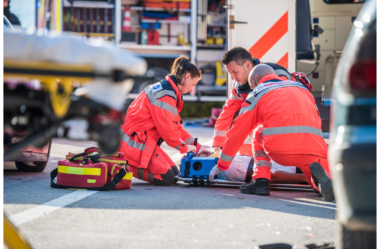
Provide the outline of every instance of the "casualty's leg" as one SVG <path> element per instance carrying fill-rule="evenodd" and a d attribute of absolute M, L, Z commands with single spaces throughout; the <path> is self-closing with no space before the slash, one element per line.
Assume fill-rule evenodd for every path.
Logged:
<path fill-rule="evenodd" d="M 254 165 L 254 170 L 251 182 L 244 184 L 240 186 L 240 190 L 242 193 L 262 195 L 266 195 L 266 196 L 270 195 L 270 191 L 269 187 L 270 183 L 271 173 L 270 171 L 272 166 L 270 159 L 259 142 L 260 142 L 259 137 L 261 133 L 257 130 L 254 135 L 253 147 Z"/>

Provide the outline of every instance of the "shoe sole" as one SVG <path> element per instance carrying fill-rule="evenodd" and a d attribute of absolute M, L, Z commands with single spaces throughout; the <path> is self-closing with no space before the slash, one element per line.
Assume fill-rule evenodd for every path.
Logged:
<path fill-rule="evenodd" d="M 325 171 L 322 166 L 318 163 L 312 163 L 309 167 L 311 172 L 316 179 L 318 180 L 318 187 L 320 191 L 321 194 L 326 201 L 331 202 L 335 200 L 335 196 L 333 190 L 332 180 L 328 177 Z"/>
<path fill-rule="evenodd" d="M 270 194 L 270 192 L 268 188 L 266 187 L 257 187 L 254 189 L 240 189 L 241 192 L 247 194 L 253 194 L 258 195 L 269 196 Z"/>

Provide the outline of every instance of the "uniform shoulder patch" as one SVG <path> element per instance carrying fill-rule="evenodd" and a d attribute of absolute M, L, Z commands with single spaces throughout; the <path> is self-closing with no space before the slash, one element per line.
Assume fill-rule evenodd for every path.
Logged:
<path fill-rule="evenodd" d="M 161 90 L 163 90 L 163 88 L 161 84 L 162 83 L 157 83 L 152 86 L 152 91 L 153 93 L 157 92 Z"/>

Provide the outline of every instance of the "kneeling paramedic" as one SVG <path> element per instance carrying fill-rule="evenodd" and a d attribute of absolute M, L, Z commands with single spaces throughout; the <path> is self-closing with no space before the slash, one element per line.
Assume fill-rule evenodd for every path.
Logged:
<path fill-rule="evenodd" d="M 198 147 L 193 145 L 194 141 L 193 137 L 183 128 L 181 119 L 179 114 L 182 110 L 183 106 L 182 94 L 188 93 L 197 83 L 201 77 L 201 71 L 185 56 L 180 56 L 175 60 L 171 70 L 171 74 L 166 76 L 165 79 L 146 88 L 133 102 L 129 107 L 121 129 L 122 137 L 120 151 L 124 152 L 129 165 L 133 167 L 133 175 L 139 179 L 158 185 L 167 186 L 176 182 L 175 175 L 179 175 L 178 168 L 171 159 L 160 147 L 161 143 L 164 141 L 170 146 L 176 149 L 181 153 L 204 150 L 205 146 L 198 145 Z"/>
<path fill-rule="evenodd" d="M 242 47 L 234 47 L 229 50 L 223 55 L 222 62 L 225 66 L 227 71 L 231 75 L 231 79 L 235 81 L 232 91 L 223 108 L 223 111 L 220 115 L 215 125 L 213 143 L 214 151 L 219 153 L 219 152 L 224 145 L 226 138 L 226 134 L 231 128 L 233 121 L 240 110 L 242 105 L 246 99 L 248 95 L 252 90 L 248 83 L 248 77 L 250 72 L 256 65 L 263 64 L 267 65 L 273 68 L 274 72 L 283 80 L 303 81 L 310 87 L 311 87 L 307 78 L 303 73 L 289 73 L 287 69 L 275 63 L 263 63 L 259 60 L 252 57 L 249 51 Z M 239 149 L 240 155 L 244 154 L 252 156 L 252 150 L 251 146 L 252 136 L 253 135 L 249 134 L 242 145 Z"/>
<path fill-rule="evenodd" d="M 321 120 L 313 97 L 309 89 L 299 82 L 283 81 L 275 74 L 273 69 L 266 65 L 258 65 L 250 72 L 249 83 L 254 90 L 247 98 L 232 129 L 227 134 L 227 139 L 225 143 L 217 166 L 212 169 L 209 176 L 210 181 L 213 181 L 215 175 L 228 169 L 239 148 L 248 134 L 253 131 L 254 137 L 252 146 L 254 157 L 254 168 L 251 182 L 241 185 L 240 191 L 249 194 L 270 195 L 269 187 L 271 176 L 271 159 L 279 164 L 286 166 L 295 166 L 301 169 L 309 183 L 313 188 L 321 193 L 325 200 L 334 201 L 334 196 L 331 179 L 329 177 L 329 167 L 327 157 L 327 145 L 323 138 L 321 129 Z"/>

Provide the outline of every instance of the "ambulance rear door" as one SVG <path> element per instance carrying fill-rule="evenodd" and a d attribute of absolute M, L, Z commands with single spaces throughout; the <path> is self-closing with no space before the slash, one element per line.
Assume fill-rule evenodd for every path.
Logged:
<path fill-rule="evenodd" d="M 249 50 L 252 56 L 259 59 L 263 62 L 269 62 L 276 63 L 286 68 L 291 72 L 295 71 L 296 59 L 295 21 L 296 7 L 296 0 L 228 0 L 226 5 L 228 20 L 228 32 L 227 45 L 229 49 L 236 46 L 241 46 Z M 233 82 L 229 74 L 228 77 L 228 94 L 232 90 Z"/>

